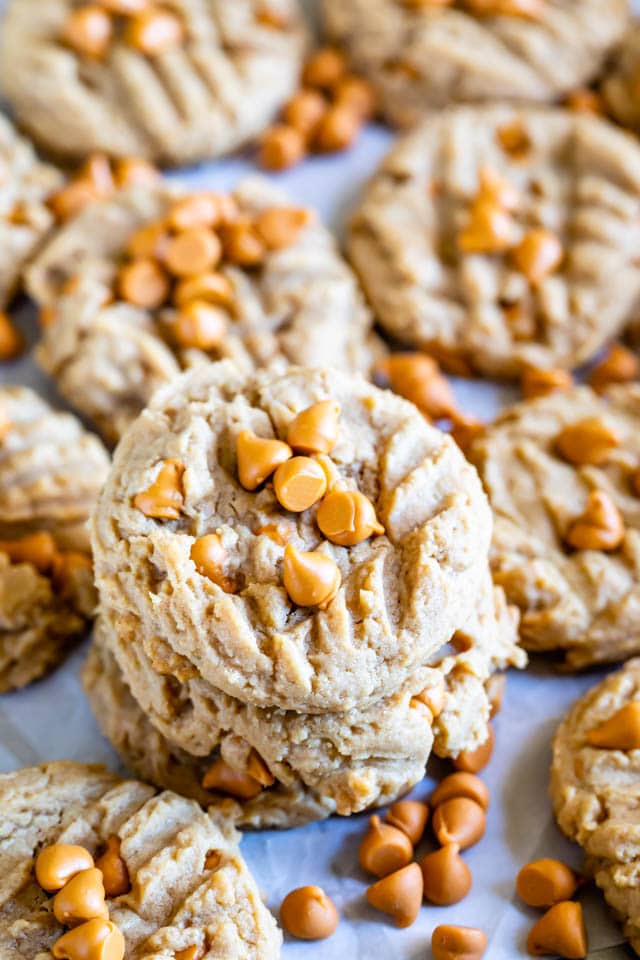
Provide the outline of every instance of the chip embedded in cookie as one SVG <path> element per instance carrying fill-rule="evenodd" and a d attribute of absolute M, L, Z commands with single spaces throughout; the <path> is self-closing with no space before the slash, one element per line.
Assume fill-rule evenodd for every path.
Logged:
<path fill-rule="evenodd" d="M 0 868 L 3 879 L 0 898 L 0 953 L 4 957 L 22 956 L 93 957 L 98 946 L 113 960 L 138 956 L 191 958 L 207 954 L 238 960 L 273 960 L 280 956 L 282 936 L 237 848 L 240 837 L 224 808 L 206 813 L 195 801 L 131 780 L 125 781 L 100 767 L 59 761 L 0 776 Z"/>
<path fill-rule="evenodd" d="M 374 84 L 383 112 L 395 125 L 411 127 L 431 111 L 458 101 L 510 100 L 540 102 L 555 102 L 574 88 L 589 83 L 597 74 L 611 48 L 621 39 L 628 24 L 629 10 L 627 0 L 576 0 L 569 5 L 539 0 L 353 0 L 323 0 L 325 26 L 331 38 L 345 47 L 353 67 Z"/>
<path fill-rule="evenodd" d="M 97 602 L 93 578 L 87 521 L 108 471 L 109 457 L 98 439 L 84 430 L 74 416 L 53 411 L 36 393 L 24 387 L 0 388 L 0 619 L 2 628 L 0 640 L 0 691 L 21 687 L 50 671 L 87 629 Z"/>
<path fill-rule="evenodd" d="M 50 316 L 35 357 L 55 380 L 62 394 L 81 413 L 92 419 L 110 441 L 116 441 L 158 388 L 184 368 L 227 356 L 245 368 L 294 363 L 368 373 L 383 351 L 354 276 L 341 257 L 331 235 L 308 209 L 297 207 L 261 179 L 242 183 L 231 195 L 204 191 L 185 195 L 164 187 L 123 191 L 104 202 L 91 205 L 56 235 L 28 272 L 28 290 Z"/>
<path fill-rule="evenodd" d="M 381 325 L 399 342 L 425 350 L 453 366 L 450 360 L 489 377 L 516 377 L 526 368 L 573 368 L 585 361 L 635 319 L 640 288 L 640 267 L 636 254 L 640 237 L 640 147 L 631 136 L 598 117 L 560 109 L 497 105 L 453 108 L 430 116 L 419 128 L 398 142 L 364 192 L 349 229 L 348 251 Z"/>
<path fill-rule="evenodd" d="M 0 51 L 0 85 L 19 122 L 42 148 L 68 159 L 82 159 L 95 150 L 118 156 L 134 155 L 168 165 L 181 165 L 230 153 L 261 133 L 296 87 L 306 47 L 306 29 L 296 0 L 198 0 L 175 0 L 169 5 L 99 5 L 83 1 L 61 0 L 43 5 L 40 0 L 11 0 L 3 20 Z"/>
<path fill-rule="evenodd" d="M 637 383 L 611 387 L 600 395 L 587 387 L 576 387 L 560 393 L 520 403 L 505 411 L 471 446 L 470 457 L 478 467 L 494 513 L 492 568 L 495 581 L 504 587 L 509 601 L 521 609 L 521 641 L 528 650 L 562 656 L 571 669 L 625 659 L 640 652 L 638 609 L 640 601 L 640 564 L 637 556 L 640 531 L 640 387 Z"/>

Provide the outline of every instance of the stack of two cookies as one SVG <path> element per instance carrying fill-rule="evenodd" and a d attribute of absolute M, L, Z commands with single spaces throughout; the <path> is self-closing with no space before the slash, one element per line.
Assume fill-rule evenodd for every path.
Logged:
<path fill-rule="evenodd" d="M 487 564 L 492 517 L 478 478 L 452 440 L 430 426 L 411 404 L 350 374 L 302 368 L 250 373 L 226 361 L 197 367 L 162 389 L 122 438 L 92 526 L 101 613 L 83 679 L 101 726 L 132 769 L 145 779 L 210 803 L 230 797 L 239 802 L 238 817 L 244 824 L 286 826 L 337 813 L 347 815 L 396 798 L 422 778 L 430 751 L 451 757 L 486 741 L 490 711 L 486 685 L 493 671 L 521 662 L 514 614 L 492 585 Z"/>

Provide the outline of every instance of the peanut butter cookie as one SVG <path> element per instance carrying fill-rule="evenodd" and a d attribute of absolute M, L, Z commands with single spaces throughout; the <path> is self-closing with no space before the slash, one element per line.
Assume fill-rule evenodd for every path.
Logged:
<path fill-rule="evenodd" d="M 430 116 L 416 131 L 398 141 L 365 191 L 350 225 L 348 251 L 381 324 L 397 341 L 432 352 L 454 368 L 491 376 L 515 377 L 527 366 L 572 368 L 585 361 L 636 317 L 640 293 L 640 267 L 636 254 L 640 237 L 640 147 L 633 137 L 600 118 L 567 110 L 496 105 L 455 108 Z"/>
<path fill-rule="evenodd" d="M 638 881 L 640 867 L 640 660 L 634 659 L 593 688 L 576 703 L 558 729 L 554 740 L 551 785 L 551 794 L 558 824 L 566 835 L 580 844 L 588 855 L 587 868 L 602 890 L 607 901 L 624 925 L 625 932 L 636 952 L 640 954 L 640 907 L 638 903 Z"/>
<path fill-rule="evenodd" d="M 394 691 L 468 620 L 486 576 L 492 517 L 477 475 L 452 440 L 429 425 L 413 405 L 356 377 L 334 371 L 291 367 L 289 372 L 246 373 L 229 361 L 197 367 L 160 390 L 117 447 L 113 469 L 94 518 L 93 546 L 102 607 L 109 615 L 139 618 L 147 635 L 169 638 L 174 651 L 188 658 L 207 682 L 233 696 L 258 705 L 316 713 L 361 707 Z"/>
<path fill-rule="evenodd" d="M 28 273 L 28 290 L 45 309 L 47 321 L 36 356 L 41 366 L 55 379 L 62 394 L 78 410 L 95 421 L 106 438 L 115 442 L 156 391 L 183 368 L 226 356 L 249 368 L 288 362 L 368 372 L 382 350 L 353 274 L 340 256 L 330 234 L 307 209 L 296 208 L 279 192 L 258 179 L 244 182 L 232 195 L 204 193 L 182 195 L 163 187 L 125 191 L 103 203 L 93 204 L 54 237 Z"/>
<path fill-rule="evenodd" d="M 295 89 L 306 46 L 306 32 L 296 0 L 173 0 L 162 5 L 90 3 L 80 0 L 11 0 L 4 18 L 0 44 L 0 85 L 19 122 L 42 148 L 65 158 L 82 158 L 97 149 L 116 156 L 133 155 L 176 166 L 229 153 L 259 134 Z"/>
<path fill-rule="evenodd" d="M 99 440 L 86 432 L 72 415 L 55 412 L 31 390 L 21 387 L 0 388 L 0 692 L 22 686 L 42 676 L 60 661 L 71 644 L 81 637 L 93 615 L 97 600 L 93 578 L 87 520 L 108 469 L 108 456 Z"/>
<path fill-rule="evenodd" d="M 54 216 L 46 204 L 46 199 L 62 182 L 62 176 L 54 167 L 40 163 L 29 143 L 20 137 L 6 118 L 0 114 L 0 308 L 8 303 L 18 286 L 23 267 L 33 255 L 54 221 Z"/>
<path fill-rule="evenodd" d="M 627 32 L 615 54 L 611 59 L 600 85 L 600 89 L 608 112 L 624 126 L 638 132 L 640 128 L 640 25 L 636 22 Z"/>
<path fill-rule="evenodd" d="M 113 775 L 101 767 L 59 761 L 0 776 L 0 952 L 4 960 L 32 960 L 53 956 L 107 956 L 112 960 L 187 958 L 209 955 L 236 960 L 274 960 L 279 957 L 282 938 L 238 849 L 239 836 L 225 812 L 204 812 L 194 801 Z M 94 952 L 108 940 L 108 953 Z"/>
<path fill-rule="evenodd" d="M 571 669 L 624 659 L 640 652 L 639 617 L 640 593 L 640 384 L 610 387 L 602 396 L 585 386 L 520 403 L 504 412 L 472 445 L 469 456 L 478 467 L 494 513 L 492 564 L 495 581 L 504 587 L 508 600 L 521 610 L 520 632 L 523 645 L 531 651 L 560 654 Z"/>
<path fill-rule="evenodd" d="M 455 101 L 509 100 L 551 102 L 597 75 L 609 50 L 621 39 L 628 24 L 629 12 L 627 0 L 577 0 L 569 5 L 558 0 L 350 0 L 323 0 L 325 25 L 331 38 L 346 47 L 353 68 L 371 80 L 378 94 L 383 111 L 395 125 L 412 126 L 435 108 L 442 108 Z"/>

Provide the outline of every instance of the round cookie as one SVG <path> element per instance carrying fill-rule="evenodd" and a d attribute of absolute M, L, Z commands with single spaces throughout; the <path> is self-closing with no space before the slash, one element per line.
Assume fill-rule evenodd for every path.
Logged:
<path fill-rule="evenodd" d="M 78 410 L 95 421 L 107 439 L 115 441 L 149 401 L 156 389 L 183 369 L 211 358 L 229 357 L 250 368 L 280 361 L 368 372 L 381 351 L 381 343 L 372 332 L 372 320 L 351 271 L 340 256 L 332 236 L 308 211 L 294 210 L 284 196 L 260 179 L 243 182 L 225 203 L 237 207 L 237 223 L 258 222 L 260 216 L 274 210 L 301 220 L 282 247 L 264 252 L 260 264 L 244 266 L 226 259 L 211 272 L 229 287 L 229 302 L 213 302 L 225 332 L 209 345 L 180 335 L 180 308 L 170 301 L 159 309 L 143 309 L 126 300 L 117 283 L 124 249 L 140 228 L 165 218 L 182 195 L 165 187 L 123 192 L 102 204 L 93 204 L 57 234 L 28 272 L 28 290 L 39 303 L 53 309 L 55 320 L 46 326 L 35 356 L 44 370 L 54 378 L 62 394 Z M 174 283 L 173 299 L 179 298 L 189 277 Z"/>
<path fill-rule="evenodd" d="M 640 268 L 636 255 L 640 234 L 640 147 L 631 136 L 599 118 L 560 109 L 495 105 L 454 108 L 434 115 L 397 143 L 365 190 L 349 227 L 348 251 L 380 323 L 398 342 L 432 352 L 457 372 L 478 372 L 486 376 L 515 377 L 526 367 L 574 367 L 586 360 L 636 316 L 640 297 Z"/>
<path fill-rule="evenodd" d="M 640 76 L 640 25 L 636 22 L 626 33 L 621 44 L 612 57 L 600 84 L 600 90 L 609 113 L 624 126 L 636 131 L 640 130 L 640 90 L 638 83 Z"/>
<path fill-rule="evenodd" d="M 106 897 L 110 920 L 124 935 L 126 960 L 143 956 L 149 960 L 164 960 L 192 947 L 231 960 L 272 960 L 280 956 L 282 936 L 238 850 L 239 835 L 223 812 L 204 812 L 195 802 L 135 781 L 125 781 L 100 767 L 60 761 L 0 776 L 0 951 L 4 960 L 32 960 L 51 956 L 51 950 L 64 931 L 50 907 L 51 895 L 44 892 L 35 879 L 34 862 L 42 848 L 54 844 L 82 845 L 93 857 L 100 857 L 110 840 L 126 869 L 130 888 L 124 894 Z"/>
<path fill-rule="evenodd" d="M 4 116 L 0 115 L 0 308 L 6 305 L 18 287 L 21 271 L 55 221 L 53 215 L 46 204 L 46 199 L 62 182 L 62 175 L 51 166 L 41 163 L 29 143 L 19 136 L 11 124 Z"/>
<path fill-rule="evenodd" d="M 638 897 L 638 880 L 640 868 L 640 753 L 637 728 L 626 711 L 635 710 L 640 717 L 640 659 L 633 659 L 588 692 L 576 703 L 558 729 L 554 738 L 551 778 L 551 795 L 558 824 L 566 835 L 580 844 L 588 855 L 587 870 L 592 874 L 610 906 L 625 925 L 625 933 L 635 950 L 640 953 L 640 903 Z M 629 741 L 621 750 L 620 728 Z M 614 720 L 621 710 L 622 723 Z"/>
<path fill-rule="evenodd" d="M 600 396 L 586 386 L 517 404 L 500 415 L 473 444 L 469 455 L 479 470 L 495 516 L 491 561 L 494 581 L 504 587 L 508 600 L 521 609 L 520 640 L 529 651 L 558 654 L 573 670 L 597 663 L 620 661 L 640 652 L 640 498 L 632 479 L 640 466 L 640 384 L 613 387 Z M 585 542 L 579 538 L 586 510 L 590 510 L 596 538 Z"/>
<path fill-rule="evenodd" d="M 551 102 L 596 76 L 609 49 L 622 38 L 630 16 L 626 0 L 578 0 L 570 4 L 532 0 L 411 0 L 323 0 L 325 26 L 331 38 L 345 46 L 354 68 L 375 85 L 385 117 L 398 126 L 413 126 L 433 109 L 440 109 L 455 101 L 513 100 Z"/>
<path fill-rule="evenodd" d="M 255 795 L 241 800 L 240 822 L 252 826 L 292 826 L 336 813 L 347 815 L 396 799 L 422 778 L 431 749 L 442 756 L 455 756 L 464 749 L 473 749 L 486 738 L 490 706 L 485 687 L 493 671 L 523 665 L 523 653 L 515 646 L 516 628 L 513 608 L 506 608 L 502 593 L 487 586 L 479 612 L 452 648 L 446 648 L 425 668 L 418 669 L 398 692 L 371 706 L 335 714 L 309 715 L 254 707 L 229 697 L 202 680 L 187 660 L 173 653 L 168 643 L 142 636 L 139 620 L 98 618 L 95 639 L 82 677 L 89 699 L 103 731 L 132 770 L 146 779 L 208 803 L 220 795 L 202 785 L 207 771 L 220 760 L 246 778 L 256 754 L 268 775 L 262 789 L 255 783 Z"/>
<path fill-rule="evenodd" d="M 139 618 L 146 634 L 169 638 L 174 651 L 187 657 L 208 682 L 235 697 L 259 705 L 317 713 L 360 707 L 393 691 L 462 627 L 473 609 L 486 575 L 492 517 L 477 475 L 451 439 L 429 425 L 413 405 L 352 375 L 304 368 L 247 374 L 228 361 L 196 368 L 161 389 L 121 441 L 93 523 L 93 541 L 101 603 L 105 612 Z M 280 437 L 279 453 L 289 449 L 283 442 L 297 414 L 323 401 L 336 415 L 337 439 L 325 463 L 330 491 L 337 485 L 367 498 L 384 530 L 345 548 L 324 538 L 316 522 L 316 507 L 292 514 L 280 506 L 271 484 L 249 491 L 238 479 L 237 441 Z M 283 584 L 285 549 L 291 578 L 308 551 L 310 563 L 331 573 L 331 591 L 293 603 Z M 190 552 L 197 538 L 215 533 L 225 554 L 222 586 L 198 572 Z M 152 502 L 171 474 L 179 487 L 172 519 L 158 519 Z"/>
<path fill-rule="evenodd" d="M 133 155 L 176 166 L 229 153 L 259 134 L 295 89 L 306 45 L 306 32 L 296 0 L 172 0 L 160 11 L 145 10 L 130 16 L 98 14 L 99 24 L 86 1 L 52 0 L 43 7 L 40 0 L 10 0 L 3 22 L 0 51 L 0 85 L 20 124 L 42 148 L 62 157 L 81 159 L 95 150 L 118 156 Z M 151 22 L 159 15 L 166 22 L 158 27 Z"/>
<path fill-rule="evenodd" d="M 54 412 L 35 392 L 23 387 L 2 387 L 0 397 L 0 692 L 23 686 L 45 674 L 61 660 L 69 648 L 85 632 L 98 600 L 93 581 L 87 521 L 108 471 L 109 459 L 99 439 L 87 433 L 72 415 Z"/>

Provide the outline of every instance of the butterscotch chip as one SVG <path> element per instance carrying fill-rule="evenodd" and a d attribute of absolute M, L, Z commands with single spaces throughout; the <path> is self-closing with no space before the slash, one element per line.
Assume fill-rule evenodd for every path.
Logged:
<path fill-rule="evenodd" d="M 208 272 L 183 279 L 177 283 L 173 292 L 173 298 L 176 305 L 180 307 L 195 300 L 206 301 L 227 308 L 232 307 L 235 297 L 233 284 L 222 272 Z"/>
<path fill-rule="evenodd" d="M 373 907 L 391 915 L 398 927 L 403 928 L 410 926 L 417 918 L 421 905 L 423 893 L 423 882 L 420 868 L 416 863 L 411 863 L 381 879 L 366 889 L 366 898 Z"/>
<path fill-rule="evenodd" d="M 561 369 L 541 369 L 533 367 L 528 367 L 521 374 L 521 386 L 524 397 L 530 399 L 568 390 L 573 386 L 573 377 L 569 372 Z"/>
<path fill-rule="evenodd" d="M 601 391 L 612 384 L 630 382 L 639 378 L 640 374 L 640 362 L 636 354 L 621 344 L 617 343 L 612 346 L 606 357 L 601 360 L 592 370 L 589 376 L 589 383 L 596 391 Z"/>
<path fill-rule="evenodd" d="M 293 167 L 302 161 L 306 153 L 306 135 L 295 126 L 288 124 L 277 124 L 265 132 L 260 141 L 260 148 L 258 158 L 259 165 L 267 170 L 280 171 Z"/>
<path fill-rule="evenodd" d="M 358 859 L 361 867 L 366 871 L 378 877 L 384 877 L 407 865 L 411 861 L 413 853 L 413 844 L 405 832 L 392 825 L 381 822 L 377 815 L 370 818 L 370 825 L 359 846 Z"/>
<path fill-rule="evenodd" d="M 106 898 L 113 898 L 128 893 L 131 888 L 131 883 L 127 865 L 121 854 L 121 842 L 119 837 L 112 835 L 107 839 L 105 851 L 96 860 L 96 866 L 102 874 Z"/>
<path fill-rule="evenodd" d="M 170 959 L 192 945 L 207 944 L 207 950 L 222 956 L 235 956 L 248 960 L 278 960 L 283 939 L 239 850 L 240 836 L 228 817 L 214 818 L 197 803 L 170 791 L 159 791 L 137 780 L 124 780 L 99 765 L 59 762 L 23 769 L 0 777 L 0 829 L 14 840 L 0 852 L 0 867 L 9 899 L 0 922 L 0 939 L 4 949 L 15 942 L 15 931 L 23 931 L 22 944 L 64 960 L 123 960 L 139 951 L 140 929 L 144 929 L 144 943 L 161 942 L 164 955 Z M 48 906 L 44 923 L 42 904 L 48 900 L 32 868 L 37 855 L 65 844 L 70 833 L 89 865 L 73 877 Z M 113 844 L 114 826 L 118 832 L 118 854 L 130 879 L 128 890 L 115 895 L 123 900 L 99 898 L 101 869 L 93 868 L 92 852 Z M 111 919 L 101 913 L 67 929 L 67 924 L 92 908 L 110 911 Z M 153 876 L 154 908 L 149 912 L 149 876 Z M 206 913 L 192 912 L 195 901 L 206 905 Z M 175 924 L 175 916 L 189 916 L 188 925 Z M 66 901 L 72 912 L 60 910 Z"/>
<path fill-rule="evenodd" d="M 306 139 L 311 139 L 320 121 L 328 108 L 328 101 L 319 91 L 308 89 L 302 89 L 291 98 L 283 109 L 283 118 L 286 124 L 297 131 Z M 296 156 L 300 150 L 300 141 L 291 138 L 292 147 L 295 143 L 295 148 L 292 152 L 292 156 Z M 272 144 L 272 148 L 277 145 L 277 136 Z M 285 138 L 283 134 L 280 143 L 284 145 Z M 263 149 L 269 151 L 263 142 Z"/>
<path fill-rule="evenodd" d="M 513 249 L 512 258 L 514 266 L 523 273 L 530 284 L 537 286 L 558 269 L 562 261 L 564 254 L 562 246 L 558 238 L 550 231 L 543 228 L 536 228 L 526 232 L 519 244 Z"/>
<path fill-rule="evenodd" d="M 598 550 L 613 551 L 618 549 L 623 541 L 625 534 L 625 528 L 622 516 L 615 503 L 607 493 L 597 490 L 590 493 L 583 513 L 570 523 L 565 536 L 565 540 L 568 545 L 578 550 Z"/>
<path fill-rule="evenodd" d="M 134 500 L 134 507 L 146 516 L 157 519 L 178 519 L 184 502 L 184 493 L 182 487 L 182 480 L 185 466 L 177 459 L 167 459 L 161 463 L 154 480 L 147 489 L 135 495 Z"/>
<path fill-rule="evenodd" d="M 616 432 L 600 417 L 588 417 L 577 421 L 563 428 L 556 438 L 556 447 L 560 455 L 569 462 L 576 465 L 592 465 L 599 466 L 605 463 L 620 443 L 620 439 Z"/>
<path fill-rule="evenodd" d="M 202 789 L 214 791 L 241 799 L 250 799 L 258 795 L 263 788 L 261 783 L 247 772 L 232 768 L 221 759 L 217 759 L 206 771 L 202 781 Z"/>
<path fill-rule="evenodd" d="M 552 906 L 534 926 L 527 939 L 527 948 L 529 953 L 535 956 L 556 954 L 571 960 L 580 960 L 588 955 L 588 943 L 581 905 L 575 902 L 563 901 Z"/>
<path fill-rule="evenodd" d="M 336 103 L 341 106 L 345 106 L 364 119 L 369 119 L 375 114 L 377 103 L 375 91 L 370 83 L 363 78 L 356 75 L 348 74 L 340 79 L 333 87 L 333 95 Z"/>
<path fill-rule="evenodd" d="M 147 161 L 138 157 L 125 157 L 113 160 L 113 174 L 116 185 L 121 188 L 128 188 L 133 186 L 146 187 L 156 185 L 160 180 L 160 175 L 157 169 Z"/>
<path fill-rule="evenodd" d="M 541 908 L 548 908 L 563 900 L 569 900 L 574 896 L 579 884 L 579 879 L 573 870 L 565 864 L 558 860 L 546 858 L 528 864 L 520 870 L 516 883 L 516 889 L 519 897 L 529 906 Z"/>
<path fill-rule="evenodd" d="M 202 300 L 194 300 L 183 305 L 171 326 L 171 332 L 177 343 L 183 348 L 193 348 L 207 352 L 214 350 L 220 346 L 226 334 L 228 325 L 228 315 L 221 309 Z"/>
<path fill-rule="evenodd" d="M 288 208 L 284 207 L 280 208 L 266 208 L 257 218 L 255 225 L 257 232 L 269 250 L 279 250 L 290 246 L 295 243 L 301 230 L 309 223 L 310 217 L 309 211 L 302 209 Z"/>
<path fill-rule="evenodd" d="M 476 928 L 448 925 L 440 925 L 434 929 L 431 940 L 433 960 L 479 960 L 484 955 L 487 945 L 487 938 L 483 931 Z"/>
<path fill-rule="evenodd" d="M 25 343 L 23 337 L 5 313 L 0 310 L 0 361 L 8 361 L 16 359 L 23 351 L 25 347 Z"/>
<path fill-rule="evenodd" d="M 339 917 L 335 905 L 322 889 L 316 886 L 305 886 L 292 891 L 283 900 L 280 910 L 281 923 L 287 932 L 300 939 L 309 940 L 320 940 L 325 939 L 332 935 L 338 925 Z"/>
<path fill-rule="evenodd" d="M 316 149 L 322 152 L 332 152 L 344 150 L 352 146 L 361 132 L 362 126 L 362 119 L 351 104 L 347 102 L 339 102 L 329 107 L 320 121 L 316 130 L 313 142 Z"/>
<path fill-rule="evenodd" d="M 113 36 L 113 22 L 108 13 L 98 4 L 86 4 L 70 12 L 62 30 L 61 39 L 77 53 L 86 57 L 101 58 L 108 52 Z"/>
<path fill-rule="evenodd" d="M 487 766 L 492 756 L 494 745 L 494 736 L 492 728 L 488 725 L 487 730 L 487 735 L 481 744 L 474 749 L 464 750 L 454 758 L 454 765 L 457 770 L 474 774 L 479 772 Z"/>
<path fill-rule="evenodd" d="M 198 226 L 188 228 L 178 234 L 168 242 L 164 255 L 164 261 L 169 271 L 176 276 L 181 277 L 201 274 L 216 267 L 222 256 L 222 245 L 216 234 L 205 227 Z"/>
<path fill-rule="evenodd" d="M 118 290 L 122 299 L 134 306 L 154 311 L 164 304 L 168 297 L 170 288 L 169 280 L 163 268 L 155 261 L 149 258 L 140 257 L 125 265 L 121 268 L 118 279 Z"/>
<path fill-rule="evenodd" d="M 315 504 L 324 496 L 327 486 L 327 479 L 322 466 L 312 459 L 307 457 L 294 457 L 277 468 L 274 477 L 274 490 L 279 503 L 287 510 L 294 512 L 302 512 Z"/>
<path fill-rule="evenodd" d="M 343 78 L 346 72 L 346 58 L 340 50 L 330 47 L 325 47 L 316 51 L 305 64 L 302 76 L 303 82 L 311 88 L 331 89 Z"/>
<path fill-rule="evenodd" d="M 276 439 L 259 437 L 250 430 L 244 430 L 239 433 L 236 444 L 236 452 L 239 481 L 246 490 L 254 490 L 268 478 L 280 466 L 292 457 L 292 450 L 288 444 Z"/>
<path fill-rule="evenodd" d="M 426 855 L 420 863 L 424 884 L 424 898 L 439 906 L 447 906 L 459 902 L 467 895 L 472 885 L 472 878 L 470 870 L 465 862 L 460 856 L 456 844 L 449 844 L 433 852 Z"/>
<path fill-rule="evenodd" d="M 292 545 L 286 545 L 284 554 L 283 583 L 289 597 L 296 606 L 325 608 L 335 597 L 341 585 L 341 574 L 338 566 L 333 559 L 317 551 L 300 552 Z"/>

